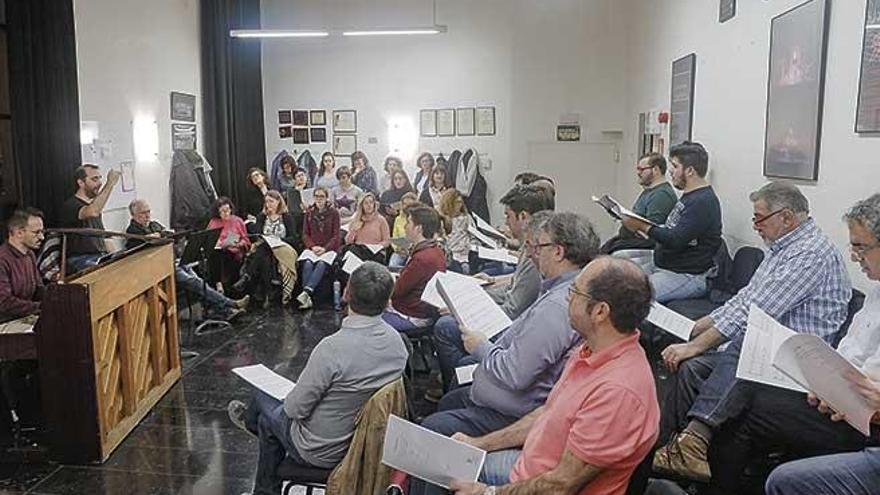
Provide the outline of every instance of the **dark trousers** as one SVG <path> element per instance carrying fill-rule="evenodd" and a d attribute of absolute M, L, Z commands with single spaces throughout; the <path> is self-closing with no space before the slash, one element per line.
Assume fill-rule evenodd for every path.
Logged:
<path fill-rule="evenodd" d="M 292 421 L 286 414 L 280 401 L 260 391 L 256 391 L 248 406 L 245 416 L 245 425 L 251 432 L 257 434 L 259 439 L 259 451 L 257 471 L 255 479 L 254 495 L 276 495 L 280 493 L 283 481 L 277 476 L 277 470 L 287 455 L 296 463 L 305 466 L 309 465 L 299 454 L 292 442 L 290 435 L 290 430 Z"/>
<path fill-rule="evenodd" d="M 224 290 L 228 290 L 238 279 L 242 263 L 236 259 L 235 255 L 226 250 L 212 250 L 208 257 L 209 269 L 208 281 L 215 287 L 218 282 L 223 284 Z"/>
<path fill-rule="evenodd" d="M 248 282 L 245 291 L 257 300 L 262 300 L 273 294 L 273 287 L 278 287 L 280 290 L 280 283 L 276 268 L 276 261 L 272 252 L 268 245 L 264 242 L 260 242 L 253 253 L 249 254 L 245 260 L 242 269 L 242 274 L 247 276 Z M 273 281 L 278 281 L 278 284 L 274 284 Z"/>

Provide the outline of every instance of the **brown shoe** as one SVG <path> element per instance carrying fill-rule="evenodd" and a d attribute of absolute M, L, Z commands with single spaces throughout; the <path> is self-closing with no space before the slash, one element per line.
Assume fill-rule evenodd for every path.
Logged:
<path fill-rule="evenodd" d="M 708 482 L 711 478 L 711 474 L 708 459 L 708 442 L 696 433 L 686 430 L 676 436 L 668 443 L 656 451 L 653 461 L 653 469 L 658 473 L 676 476 L 700 482 Z"/>

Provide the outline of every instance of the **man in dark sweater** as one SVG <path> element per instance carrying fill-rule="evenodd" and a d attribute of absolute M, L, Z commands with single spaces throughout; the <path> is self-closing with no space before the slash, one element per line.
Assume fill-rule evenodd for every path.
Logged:
<path fill-rule="evenodd" d="M 60 216 L 62 228 L 85 228 L 103 230 L 102 214 L 111 193 L 116 184 L 121 178 L 121 172 L 111 169 L 107 175 L 107 182 L 103 183 L 100 167 L 92 164 L 83 164 L 74 171 L 77 188 L 76 194 L 62 204 Z M 67 235 L 67 264 L 70 272 L 77 272 L 96 264 L 101 256 L 112 250 L 112 243 L 97 236 L 81 235 Z"/>
<path fill-rule="evenodd" d="M 630 217 L 624 217 L 623 225 L 634 232 L 642 232 L 657 243 L 652 262 L 642 265 L 650 277 L 658 302 L 704 296 L 706 289 L 706 279 L 708 272 L 714 268 L 714 257 L 721 244 L 722 221 L 720 203 L 714 191 L 705 178 L 708 171 L 708 154 L 701 144 L 693 142 L 685 142 L 669 149 L 672 184 L 683 193 L 663 225 L 655 225 Z"/>

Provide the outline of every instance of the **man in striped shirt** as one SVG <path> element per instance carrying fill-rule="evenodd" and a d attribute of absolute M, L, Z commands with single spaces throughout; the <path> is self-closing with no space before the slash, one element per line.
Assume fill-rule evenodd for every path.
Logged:
<path fill-rule="evenodd" d="M 696 322 L 691 342 L 669 346 L 662 353 L 665 364 L 675 375 L 675 382 L 664 404 L 661 425 L 661 438 L 667 438 L 686 423 L 684 430 L 658 450 L 654 458 L 654 471 L 705 481 L 711 478 L 707 454 L 713 432 L 726 421 L 739 415 L 747 405 L 747 389 L 736 377 L 736 369 L 745 332 L 750 304 L 755 304 L 779 322 L 794 331 L 817 335 L 832 343 L 845 319 L 851 292 L 851 284 L 842 255 L 809 215 L 809 202 L 794 184 L 771 182 L 750 195 L 754 211 L 753 226 L 768 246 L 768 253 L 749 283 L 723 306 Z M 728 342 L 723 350 L 712 350 L 724 342 Z"/>

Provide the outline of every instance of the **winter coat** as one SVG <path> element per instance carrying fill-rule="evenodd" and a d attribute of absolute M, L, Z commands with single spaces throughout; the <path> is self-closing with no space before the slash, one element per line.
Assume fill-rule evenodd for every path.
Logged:
<path fill-rule="evenodd" d="M 198 152 L 191 150 L 176 150 L 172 158 L 172 168 L 169 182 L 171 197 L 170 226 L 176 230 L 194 230 L 201 229 L 207 221 L 210 215 L 210 208 L 217 195 L 210 176 L 211 167 Z"/>

